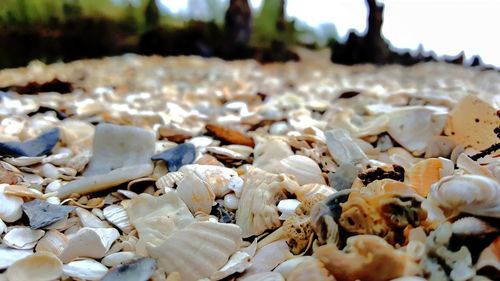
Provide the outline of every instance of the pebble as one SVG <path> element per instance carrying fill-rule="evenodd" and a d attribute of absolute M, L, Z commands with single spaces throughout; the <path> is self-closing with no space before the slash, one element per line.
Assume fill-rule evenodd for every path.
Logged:
<path fill-rule="evenodd" d="M 55 128 L 50 130 L 43 133 L 34 139 L 23 142 L 8 142 L 0 143 L 0 155 L 5 156 L 12 156 L 16 157 L 23 156 L 33 157 L 37 156 L 46 155 L 50 153 L 52 149 L 57 143 L 59 139 L 60 132 L 58 128 Z"/>
<path fill-rule="evenodd" d="M 192 164 L 194 161 L 196 153 L 196 150 L 194 145 L 190 143 L 184 143 L 178 145 L 173 148 L 166 150 L 159 154 L 153 156 L 151 159 L 156 161 L 160 160 L 164 161 L 167 165 L 169 172 L 175 172 L 179 170 L 179 168 L 185 165 Z"/>
<path fill-rule="evenodd" d="M 75 207 L 57 205 L 51 204 L 41 200 L 37 199 L 23 204 L 22 207 L 29 219 L 31 227 L 37 229 L 42 228 L 58 221 L 66 217 L 69 213 L 75 209 Z"/>

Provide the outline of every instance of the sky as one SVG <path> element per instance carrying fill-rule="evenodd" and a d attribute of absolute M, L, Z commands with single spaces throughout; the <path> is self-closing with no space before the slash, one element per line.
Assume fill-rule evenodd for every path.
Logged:
<path fill-rule="evenodd" d="M 402 49 L 417 49 L 421 43 L 424 50 L 429 51 L 433 50 L 439 55 L 456 55 L 463 50 L 468 58 L 479 53 L 484 63 L 500 66 L 500 38 L 496 38 L 500 24 L 500 0 L 378 0 L 385 5 L 382 33 L 391 43 L 394 47 Z M 301 21 L 314 28 L 326 23 L 334 23 L 340 37 L 346 36 L 351 28 L 361 33 L 366 30 L 366 18 L 367 12 L 364 0 L 287 0 L 287 16 Z M 187 13 L 187 9 L 189 0 L 158 0 L 172 12 L 177 13 Z M 263 0 L 250 0 L 251 4 L 257 11 Z M 229 1 L 220 0 L 222 4 Z"/>

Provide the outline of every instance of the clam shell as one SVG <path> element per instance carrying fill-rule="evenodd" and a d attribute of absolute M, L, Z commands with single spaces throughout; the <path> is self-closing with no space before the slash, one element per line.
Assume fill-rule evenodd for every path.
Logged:
<path fill-rule="evenodd" d="M 278 172 L 279 166 L 279 161 L 289 156 L 294 155 L 291 149 L 290 145 L 281 138 L 275 137 L 268 137 L 266 138 L 256 138 L 256 145 L 254 149 L 254 157 L 253 166 L 264 170 L 270 172 Z"/>
<path fill-rule="evenodd" d="M 59 256 L 67 245 L 69 240 L 65 235 L 60 232 L 56 230 L 50 230 L 39 240 L 35 248 L 36 252 L 49 252 L 57 256 Z"/>
<path fill-rule="evenodd" d="M 161 190 L 163 190 L 166 192 L 171 190 L 183 179 L 184 175 L 182 172 L 170 172 L 165 175 L 157 179 L 156 183 L 156 187 Z"/>
<path fill-rule="evenodd" d="M 27 280 L 38 281 L 55 280 L 62 276 L 63 270 L 63 266 L 60 260 L 52 253 L 45 252 L 43 253 L 36 253 L 32 255 L 26 257 L 17 261 L 8 268 L 6 272 L 7 278 L 10 280 Z"/>
<path fill-rule="evenodd" d="M 440 172 L 443 165 L 439 159 L 435 158 L 430 158 L 421 161 L 411 167 L 408 171 L 408 175 L 409 181 L 418 194 L 425 197 L 429 193 L 431 185 L 435 183 L 442 177 Z"/>
<path fill-rule="evenodd" d="M 63 273 L 68 276 L 76 279 L 91 280 L 100 280 L 108 271 L 107 267 L 96 261 L 91 259 L 82 259 L 84 260 L 79 260 L 71 262 L 67 264 L 63 265 Z"/>
<path fill-rule="evenodd" d="M 82 227 L 98 228 L 102 228 L 111 227 L 108 223 L 103 221 L 96 216 L 92 213 L 85 209 L 80 207 L 79 207 L 75 209 L 75 211 L 77 215 L 80 220 Z"/>
<path fill-rule="evenodd" d="M 432 186 L 428 198 L 441 208 L 455 213 L 460 212 L 476 215 L 500 218 L 500 185 L 497 181 L 487 177 L 476 175 L 456 175 L 443 178 Z"/>
<path fill-rule="evenodd" d="M 280 161 L 281 167 L 281 172 L 295 176 L 295 177 L 300 185 L 309 184 L 311 183 L 326 184 L 321 171 L 318 164 L 313 160 L 308 157 L 300 155 L 292 155 Z"/>
<path fill-rule="evenodd" d="M 106 219 L 125 233 L 129 233 L 132 229 L 126 210 L 121 206 L 117 205 L 111 205 L 103 209 L 103 213 Z"/>
<path fill-rule="evenodd" d="M 0 219 L 6 222 L 14 222 L 22 217 L 22 209 L 23 199 L 19 197 L 10 195 L 6 195 L 4 192 L 5 188 L 9 185 L 5 184 L 0 184 Z"/>
<path fill-rule="evenodd" d="M 112 244 L 119 236 L 119 232 L 113 228 L 90 228 L 84 227 L 70 237 L 67 245 L 64 249 L 60 256 L 61 260 L 66 263 L 80 257 L 103 258 Z"/>
<path fill-rule="evenodd" d="M 324 195 L 324 197 L 327 197 L 336 192 L 336 190 L 329 186 L 322 184 L 312 183 L 314 184 L 306 184 L 301 186 L 295 190 L 290 190 L 297 198 L 299 201 L 303 202 L 309 199 L 318 194 Z"/>
<path fill-rule="evenodd" d="M 0 270 L 7 268 L 17 261 L 33 254 L 32 250 L 22 250 L 5 247 L 6 246 L 0 246 Z"/>
<path fill-rule="evenodd" d="M 355 165 L 359 163 L 363 164 L 368 160 L 367 156 L 355 141 L 349 134 L 346 130 L 340 128 L 334 129 L 325 132 L 327 144 L 328 149 L 332 157 L 338 165 L 347 164 L 351 164 Z"/>
<path fill-rule="evenodd" d="M 34 248 L 39 239 L 44 236 L 45 231 L 32 229 L 28 227 L 16 227 L 7 232 L 2 241 L 8 246 L 17 249 L 30 249 Z"/>
<path fill-rule="evenodd" d="M 240 247 L 241 242 L 241 229 L 237 226 L 233 224 L 226 224 L 210 222 L 195 222 L 182 229 L 175 232 L 160 244 L 156 246 L 148 245 L 147 249 L 150 256 L 157 259 L 159 266 L 168 273 L 178 272 L 181 274 L 182 280 L 191 281 L 209 277 L 213 274 L 226 263 L 231 255 Z"/>
<path fill-rule="evenodd" d="M 133 260 L 139 257 L 135 252 L 125 251 L 121 252 L 119 252 L 108 255 L 102 259 L 102 264 L 103 264 L 109 267 L 113 267 Z"/>

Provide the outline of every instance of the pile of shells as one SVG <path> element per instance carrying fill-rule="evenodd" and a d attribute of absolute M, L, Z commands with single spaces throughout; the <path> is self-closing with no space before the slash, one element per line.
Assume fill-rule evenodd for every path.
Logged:
<path fill-rule="evenodd" d="M 73 93 L 48 92 L 25 96 L 14 92 L 0 92 L 0 280 L 152 280 L 156 281 L 237 280 L 246 281 L 263 280 L 290 281 L 309 280 L 366 281 L 400 280 L 500 280 L 500 74 L 493 71 L 479 71 L 446 64 L 430 63 L 407 67 L 337 66 L 328 63 L 317 54 L 308 54 L 309 61 L 261 66 L 253 61 L 224 62 L 216 59 L 141 57 L 135 55 L 48 65 L 34 62 L 25 68 L 0 71 L 0 87 L 16 89 L 31 82 L 44 83 L 55 78 L 73 84 Z"/>

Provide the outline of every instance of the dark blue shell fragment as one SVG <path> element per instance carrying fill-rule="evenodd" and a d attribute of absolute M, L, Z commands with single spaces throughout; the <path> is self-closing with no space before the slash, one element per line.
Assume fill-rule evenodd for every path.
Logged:
<path fill-rule="evenodd" d="M 66 217 L 69 212 L 73 211 L 76 207 L 57 205 L 48 203 L 42 200 L 37 199 L 26 203 L 22 205 L 23 210 L 28 217 L 30 223 L 30 227 L 37 229 L 45 227 L 54 223 Z"/>
<path fill-rule="evenodd" d="M 15 157 L 24 156 L 32 157 L 44 155 L 48 155 L 57 143 L 59 139 L 60 133 L 59 128 L 55 128 L 50 130 L 43 133 L 34 139 L 23 142 L 10 142 L 0 143 L 0 156 L 11 156 Z"/>
<path fill-rule="evenodd" d="M 194 145 L 190 143 L 184 143 L 178 145 L 175 147 L 164 151 L 156 155 L 155 155 L 150 159 L 155 160 L 160 160 L 164 161 L 167 165 L 169 172 L 175 172 L 181 167 L 185 165 L 193 163 L 196 154 L 196 150 Z"/>

